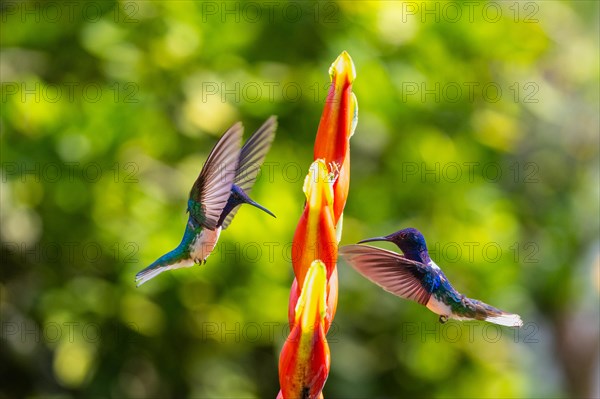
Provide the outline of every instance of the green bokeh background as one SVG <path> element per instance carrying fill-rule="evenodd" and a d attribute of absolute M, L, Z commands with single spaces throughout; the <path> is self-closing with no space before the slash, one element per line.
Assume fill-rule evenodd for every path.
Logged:
<path fill-rule="evenodd" d="M 506 398 L 511 397 L 597 397 L 599 393 L 599 108 L 598 4 L 594 2 L 421 3 L 377 2 L 268 3 L 167 1 L 77 2 L 2 2 L 1 15 L 2 144 L 1 223 L 2 248 L 0 397 L 188 397 L 201 398 L 274 397 L 278 391 L 277 358 L 287 333 L 287 300 L 292 278 L 289 247 L 303 204 L 302 181 L 312 158 L 312 147 L 328 85 L 328 67 L 342 50 L 350 52 L 358 73 L 353 89 L 359 102 L 359 121 L 352 143 L 352 172 L 342 245 L 412 226 L 424 232 L 434 259 L 461 292 L 522 315 L 526 326 L 516 331 L 479 322 L 440 325 L 432 312 L 383 292 L 340 261 L 339 307 L 329 338 L 333 365 L 323 394 L 333 398 L 404 397 Z M 137 289 L 133 281 L 136 272 L 179 243 L 184 228 L 186 196 L 212 146 L 227 127 L 239 119 L 246 125 L 246 137 L 271 114 L 279 115 L 278 135 L 252 194 L 253 198 L 277 214 L 277 220 L 249 207 L 241 209 L 205 266 L 166 273 Z"/>

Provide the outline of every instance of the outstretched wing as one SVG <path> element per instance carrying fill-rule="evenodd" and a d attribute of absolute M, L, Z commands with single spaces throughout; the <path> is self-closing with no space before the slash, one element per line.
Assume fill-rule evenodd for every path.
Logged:
<path fill-rule="evenodd" d="M 196 222 L 211 230 L 215 229 L 221 213 L 227 202 L 239 163 L 241 142 L 243 131 L 243 125 L 239 122 L 228 129 L 212 150 L 191 190 L 188 205 L 188 210 Z"/>
<path fill-rule="evenodd" d="M 263 124 L 245 143 L 240 153 L 239 162 L 234 180 L 234 184 L 243 189 L 246 194 L 249 194 L 255 182 L 261 166 L 269 150 L 274 139 L 277 126 L 277 120 L 275 116 L 270 116 Z"/>
<path fill-rule="evenodd" d="M 432 294 L 424 285 L 431 273 L 427 265 L 407 259 L 401 255 L 394 252 L 366 245 L 348 245 L 340 248 L 339 254 L 344 260 L 365 277 L 389 292 L 403 298 L 415 301 L 425 306 Z"/>
<path fill-rule="evenodd" d="M 245 193 L 249 195 L 260 171 L 260 168 L 269 150 L 274 139 L 277 126 L 277 120 L 275 116 L 270 116 L 264 123 L 247 141 L 244 145 L 240 153 L 239 162 L 233 183 L 242 189 Z M 239 208 L 239 205 L 228 214 L 223 223 L 223 229 L 227 228 Z"/>

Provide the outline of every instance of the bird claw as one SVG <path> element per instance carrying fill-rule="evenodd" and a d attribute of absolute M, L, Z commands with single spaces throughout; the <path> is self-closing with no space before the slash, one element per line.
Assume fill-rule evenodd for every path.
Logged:
<path fill-rule="evenodd" d="M 439 320 L 439 321 L 441 324 L 445 324 L 448 320 L 448 316 L 442 315 L 440 315 Z"/>

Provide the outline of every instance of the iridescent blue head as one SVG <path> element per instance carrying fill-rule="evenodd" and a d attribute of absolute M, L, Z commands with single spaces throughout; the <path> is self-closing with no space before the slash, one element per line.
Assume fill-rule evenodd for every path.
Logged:
<path fill-rule="evenodd" d="M 416 228 L 407 228 L 386 236 L 370 238 L 358 242 L 363 243 L 377 241 L 386 241 L 391 242 L 398 246 L 407 258 L 424 263 L 428 263 L 430 261 L 424 236 Z"/>

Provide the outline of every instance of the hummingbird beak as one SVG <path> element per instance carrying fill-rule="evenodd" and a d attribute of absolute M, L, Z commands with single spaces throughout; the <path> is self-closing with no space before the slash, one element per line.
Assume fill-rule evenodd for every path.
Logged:
<path fill-rule="evenodd" d="M 244 202 L 255 207 L 265 212 L 275 218 L 277 217 L 270 211 L 256 202 L 247 197 Z"/>
<path fill-rule="evenodd" d="M 375 238 L 370 238 L 362 240 L 358 242 L 359 244 L 362 243 L 372 242 L 379 241 L 389 241 L 389 238 L 385 237 L 373 237 Z"/>

